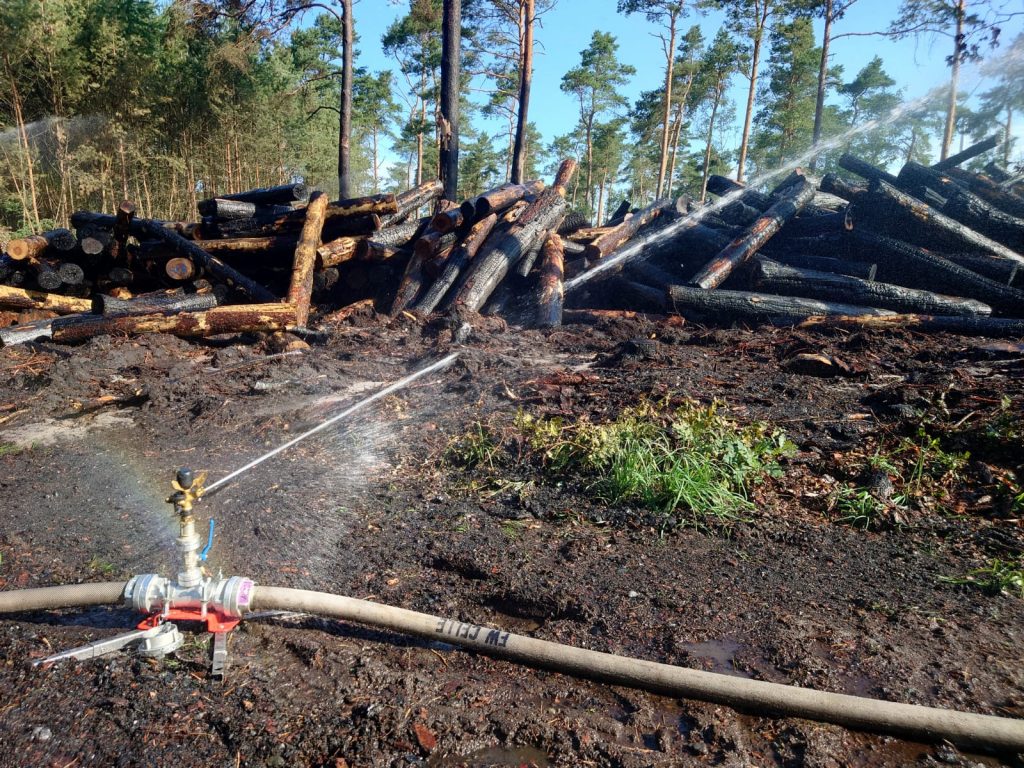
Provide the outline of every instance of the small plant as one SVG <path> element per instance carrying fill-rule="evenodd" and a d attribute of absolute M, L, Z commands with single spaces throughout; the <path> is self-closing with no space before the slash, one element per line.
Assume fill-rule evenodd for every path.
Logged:
<path fill-rule="evenodd" d="M 22 448 L 15 444 L 11 443 L 0 443 L 0 458 L 7 456 L 14 455 L 21 452 Z"/>
<path fill-rule="evenodd" d="M 94 572 L 99 574 L 106 575 L 112 574 L 117 569 L 113 564 L 98 556 L 93 556 L 88 563 L 87 567 Z"/>
<path fill-rule="evenodd" d="M 947 583 L 976 586 L 989 594 L 1006 594 L 1024 598 L 1024 558 L 1006 561 L 995 558 L 990 560 L 986 566 L 974 570 L 962 577 L 942 577 L 941 580 Z"/>
<path fill-rule="evenodd" d="M 446 452 L 446 458 L 451 462 L 470 468 L 485 464 L 488 468 L 493 468 L 493 461 L 499 448 L 497 442 L 493 439 L 485 426 L 479 422 L 475 422 L 467 433 L 451 443 Z"/>
<path fill-rule="evenodd" d="M 866 530 L 879 528 L 887 510 L 886 504 L 875 497 L 868 488 L 847 486 L 839 489 L 836 496 L 834 508 L 839 515 L 837 521 L 843 523 Z"/>
<path fill-rule="evenodd" d="M 938 438 L 931 437 L 922 426 L 914 440 L 906 438 L 901 442 L 898 452 L 911 457 L 910 473 L 906 480 L 907 493 L 917 496 L 928 485 L 944 485 L 956 479 L 967 464 L 969 457 L 969 453 L 952 453 L 944 450 Z"/>

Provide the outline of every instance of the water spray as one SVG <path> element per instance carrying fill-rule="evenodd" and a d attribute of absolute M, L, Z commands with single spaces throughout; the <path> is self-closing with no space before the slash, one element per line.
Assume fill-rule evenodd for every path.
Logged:
<path fill-rule="evenodd" d="M 203 622 L 214 638 L 211 673 L 215 677 L 223 677 L 227 659 L 227 633 L 234 629 L 251 607 L 255 584 L 251 579 L 239 576 L 225 577 L 221 571 L 214 576 L 207 574 L 201 564 L 206 560 L 213 545 L 215 525 L 211 517 L 207 540 L 204 544 L 196 528 L 194 508 L 199 501 L 248 471 L 310 437 L 323 431 L 387 396 L 434 372 L 450 366 L 459 356 L 453 353 L 381 389 L 303 433 L 210 484 L 205 486 L 206 473 L 197 474 L 188 468 L 178 469 L 171 484 L 173 491 L 166 501 L 172 505 L 179 524 L 179 534 L 175 541 L 180 569 L 173 579 L 153 573 L 134 576 L 124 585 L 121 602 L 126 607 L 147 615 L 134 631 L 65 651 L 35 662 L 38 667 L 69 659 L 85 660 L 132 647 L 144 656 L 161 657 L 178 649 L 184 638 L 173 621 Z"/>

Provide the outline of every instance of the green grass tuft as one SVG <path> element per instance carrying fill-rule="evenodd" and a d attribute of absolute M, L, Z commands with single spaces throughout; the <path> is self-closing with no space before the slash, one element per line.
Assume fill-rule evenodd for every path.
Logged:
<path fill-rule="evenodd" d="M 987 565 L 973 571 L 962 577 L 943 577 L 939 580 L 949 583 L 974 586 L 989 594 L 1005 594 L 1024 598 L 1024 559 L 1006 561 L 996 558 L 989 561 Z"/>
<path fill-rule="evenodd" d="M 538 418 L 520 411 L 511 429 L 499 437 L 478 425 L 456 445 L 455 457 L 473 459 L 472 465 L 493 465 L 499 455 L 516 462 L 531 461 L 540 464 L 547 478 L 556 482 L 573 482 L 607 504 L 634 504 L 657 513 L 668 522 L 678 510 L 684 512 L 682 524 L 729 523 L 751 507 L 748 497 L 749 487 L 767 476 L 780 474 L 778 459 L 796 450 L 783 433 L 760 423 L 742 426 L 725 416 L 718 405 L 704 406 L 691 402 L 673 410 L 663 410 L 651 403 L 643 403 L 602 424 L 582 421 L 570 425 L 557 418 Z"/>

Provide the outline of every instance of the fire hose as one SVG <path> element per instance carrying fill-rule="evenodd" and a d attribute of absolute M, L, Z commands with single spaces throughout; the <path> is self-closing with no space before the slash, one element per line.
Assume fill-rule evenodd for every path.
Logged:
<path fill-rule="evenodd" d="M 836 724 L 852 729 L 884 733 L 930 742 L 945 740 L 958 745 L 1014 753 L 1024 751 L 1024 720 L 913 705 L 822 691 L 692 669 L 611 654 L 523 636 L 497 629 L 348 597 L 308 590 L 252 585 L 248 606 L 236 602 L 234 607 L 241 615 L 256 610 L 285 610 L 314 614 L 438 641 L 516 663 L 661 694 L 716 703 L 760 715 L 786 716 Z M 0 614 L 68 607 L 126 604 L 129 586 L 120 581 L 0 592 Z"/>

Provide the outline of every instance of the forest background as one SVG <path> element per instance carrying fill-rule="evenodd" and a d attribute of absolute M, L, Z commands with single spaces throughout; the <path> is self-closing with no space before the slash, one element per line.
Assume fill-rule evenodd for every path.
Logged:
<path fill-rule="evenodd" d="M 1020 0 L 754 0 L 463 0 L 459 196 L 464 198 L 514 177 L 541 178 L 563 157 L 576 157 L 582 166 L 570 194 L 573 205 L 599 220 L 622 197 L 639 206 L 668 195 L 704 197 L 708 174 L 718 173 L 747 179 L 867 120 L 884 122 L 817 158 L 817 170 L 829 170 L 844 149 L 883 167 L 911 159 L 929 163 L 984 135 L 1003 134 L 998 161 L 1012 169 L 1019 167 L 1024 86 L 1024 9 Z M 142 216 L 192 220 L 201 198 L 300 179 L 337 196 L 340 95 L 344 88 L 342 57 L 346 7 L 355 32 L 349 175 L 353 194 L 398 191 L 438 175 L 442 0 L 94 0 L 4 0 L 0 5 L 0 238 L 65 224 L 75 209 L 112 210 L 122 198 L 134 200 Z M 532 72 L 531 109 L 520 126 L 522 74 Z M 513 167 L 517 131 L 524 150 L 521 168 Z M 913 107 L 890 121 L 893 109 L 913 98 Z"/>

